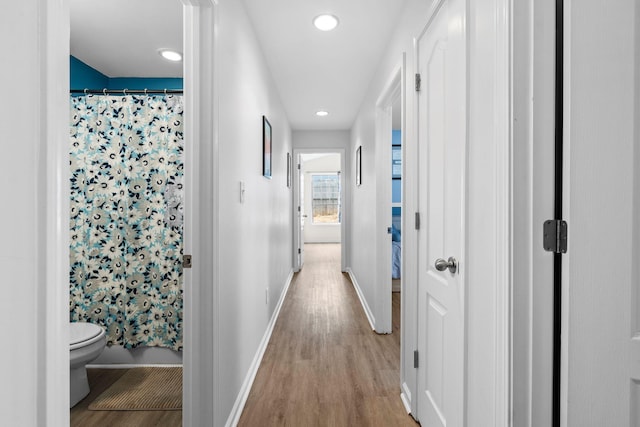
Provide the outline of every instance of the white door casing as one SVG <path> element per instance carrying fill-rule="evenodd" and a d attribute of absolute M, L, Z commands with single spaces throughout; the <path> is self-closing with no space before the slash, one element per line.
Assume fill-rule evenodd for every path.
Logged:
<path fill-rule="evenodd" d="M 53 148 L 47 151 L 46 163 L 47 201 L 48 220 L 41 233 L 47 235 L 46 259 L 49 281 L 42 282 L 48 289 L 42 324 L 46 326 L 47 344 L 45 362 L 37 368 L 39 378 L 43 378 L 42 397 L 35 405 L 38 419 L 51 425 L 67 425 L 69 418 L 68 344 L 61 337 L 68 336 L 68 302 L 68 256 L 69 237 L 67 228 L 69 191 L 68 177 L 68 119 L 67 114 L 69 70 L 69 7 L 67 2 L 41 2 L 40 17 L 42 42 L 38 52 L 39 57 L 48 59 L 40 61 L 40 74 L 46 76 L 41 87 L 46 101 L 46 117 L 41 117 L 39 126 L 47 129 L 46 145 Z M 199 245 L 193 238 L 192 245 L 194 261 L 194 279 L 196 271 L 202 283 L 210 283 L 205 292 L 209 298 L 195 299 L 186 288 L 184 299 L 199 302 L 189 310 L 185 305 L 185 359 L 184 396 L 183 422 L 185 426 L 211 424 L 217 398 L 215 389 L 217 370 L 215 353 L 217 334 L 215 328 L 219 322 L 203 322 L 199 314 L 210 313 L 217 302 L 215 298 L 218 281 L 212 271 L 217 271 L 216 230 L 211 229 L 216 220 L 214 206 L 208 206 L 191 223 L 194 229 L 213 234 L 213 239 L 201 239 Z M 192 131 L 201 137 L 191 139 L 191 144 L 199 144 L 202 138 L 206 140 L 204 147 L 209 147 L 200 160 L 207 166 L 203 170 L 216 169 L 212 174 L 201 177 L 194 168 L 192 183 L 199 182 L 201 195 L 214 195 L 213 204 L 217 203 L 214 182 L 217 168 L 211 168 L 210 155 L 217 159 L 215 87 L 217 75 L 213 70 L 215 8 L 218 0 L 180 0 L 185 7 L 185 53 L 191 52 L 185 71 L 185 96 L 198 94 L 196 101 L 186 101 L 192 107 L 186 119 L 191 121 Z M 192 342 L 187 330 L 195 324 L 202 324 L 202 331 L 196 335 L 201 348 L 190 353 L 196 356 L 191 359 L 186 355 Z M 207 405 L 198 405 L 196 397 Z M 195 382 L 196 373 L 201 380 Z"/>
<path fill-rule="evenodd" d="M 400 111 L 403 109 L 402 100 L 404 60 L 404 55 L 401 64 L 395 68 L 376 103 L 376 190 L 378 203 L 376 205 L 376 290 L 377 294 L 376 301 L 375 329 L 377 333 L 392 333 L 392 301 L 391 297 L 392 289 L 391 283 L 392 269 L 391 261 L 392 257 L 392 246 L 390 230 L 392 223 L 392 211 L 391 207 L 392 191 L 391 181 L 392 173 L 391 163 L 392 151 L 392 119 L 393 107 L 400 99 Z"/>
<path fill-rule="evenodd" d="M 422 214 L 423 223 L 418 232 L 418 346 L 419 356 L 417 405 L 418 409 L 417 417 L 423 426 L 462 426 L 465 418 L 464 374 L 465 370 L 465 283 L 464 266 L 465 244 L 465 185 L 467 89 L 466 82 L 466 5 L 463 0 L 443 0 L 417 42 L 417 72 L 421 75 L 422 87 L 418 97 L 419 209 Z M 436 270 L 435 265 L 437 259 L 449 260 L 449 256 L 455 258 L 457 263 L 455 272 Z"/>
<path fill-rule="evenodd" d="M 294 247 L 295 252 L 294 257 L 295 260 L 294 271 L 298 272 L 302 269 L 304 262 L 304 236 L 305 214 L 304 188 L 305 184 L 304 179 L 304 174 L 302 170 L 302 155 L 298 153 L 294 157 L 296 164 L 296 179 L 295 185 L 296 191 L 294 192 L 295 196 L 294 206 L 296 222 L 294 233 L 295 242 Z"/>
<path fill-rule="evenodd" d="M 563 200 L 564 216 L 568 223 L 568 251 L 563 257 L 562 394 L 561 413 L 563 426 L 639 426 L 640 422 L 640 272 L 638 258 L 640 247 L 640 157 L 638 141 L 640 125 L 640 8 L 635 0 L 607 2 L 593 0 L 565 1 L 564 143 Z"/>
<path fill-rule="evenodd" d="M 219 163 L 217 134 L 218 124 L 218 75 L 214 59 L 216 51 L 215 29 L 217 25 L 217 0 L 181 0 L 183 7 L 183 41 L 185 56 L 184 69 L 185 127 L 185 218 L 184 247 L 185 254 L 193 254 L 193 268 L 185 270 L 183 286 L 184 290 L 183 411 L 183 426 L 192 426 L 220 423 L 216 420 L 218 403 L 218 359 L 216 350 L 218 346 L 218 313 L 219 257 L 218 202 Z"/>

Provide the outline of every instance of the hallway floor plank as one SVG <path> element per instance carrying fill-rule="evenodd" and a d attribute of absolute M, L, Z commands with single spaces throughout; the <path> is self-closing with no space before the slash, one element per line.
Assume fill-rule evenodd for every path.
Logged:
<path fill-rule="evenodd" d="M 305 264 L 301 272 L 296 275 L 290 287 L 240 420 L 240 426 L 416 426 L 415 421 L 405 411 L 400 398 L 399 374 L 400 350 L 398 333 L 387 335 L 379 335 L 372 331 L 348 276 L 340 272 L 340 244 L 306 244 L 305 249 Z M 396 294 L 394 309 L 399 309 L 399 299 Z M 394 322 L 399 322 L 399 316 L 395 315 Z M 398 332 L 398 325 L 394 325 L 394 332 Z"/>

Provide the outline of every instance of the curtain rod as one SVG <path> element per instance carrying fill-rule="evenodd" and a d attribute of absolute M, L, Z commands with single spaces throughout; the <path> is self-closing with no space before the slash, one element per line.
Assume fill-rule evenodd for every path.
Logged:
<path fill-rule="evenodd" d="M 179 89 L 147 90 L 149 89 L 140 90 L 118 89 L 71 89 L 70 92 L 72 94 L 99 94 L 103 95 L 116 94 L 122 95 L 145 94 L 162 94 L 166 95 L 173 94 L 183 94 L 183 89 Z"/>

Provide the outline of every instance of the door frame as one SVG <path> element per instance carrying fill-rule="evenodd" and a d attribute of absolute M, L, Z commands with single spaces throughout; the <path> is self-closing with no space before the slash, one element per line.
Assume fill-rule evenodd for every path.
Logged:
<path fill-rule="evenodd" d="M 348 210 L 345 202 L 347 199 L 346 194 L 348 190 L 345 180 L 346 175 L 345 170 L 346 165 L 345 148 L 293 148 L 294 170 L 298 171 L 300 154 L 327 153 L 335 153 L 340 154 L 340 167 L 341 203 L 341 222 L 340 226 L 341 230 L 341 271 L 346 272 L 347 261 L 346 257 L 348 244 L 346 237 L 346 232 L 348 219 Z M 294 222 L 292 252 L 294 272 L 299 272 L 301 268 L 297 252 L 298 248 L 298 242 L 303 244 L 303 236 L 301 236 L 301 217 L 297 209 L 300 203 L 300 180 L 296 171 L 296 179 L 293 179 L 293 184 L 294 202 L 292 207 L 293 217 L 297 218 Z"/>
<path fill-rule="evenodd" d="M 554 175 L 549 172 L 554 160 L 555 68 L 555 0 L 543 0 L 525 4 L 512 2 L 512 61 L 511 107 L 512 111 L 511 180 L 512 255 L 511 294 L 511 358 L 510 381 L 512 396 L 510 419 L 513 425 L 524 426 L 551 425 L 552 416 L 553 324 L 553 256 L 542 249 L 542 223 L 554 216 Z"/>
<path fill-rule="evenodd" d="M 185 324 L 183 362 L 185 369 L 183 376 L 183 425 L 190 426 L 213 424 L 219 393 L 216 388 L 218 373 L 216 352 L 218 335 L 216 314 L 218 283 L 218 255 L 217 177 L 218 125 L 217 73 L 214 66 L 216 17 L 218 0 L 181 0 L 183 8 L 185 60 L 184 64 L 185 122 L 185 138 L 193 138 L 185 159 L 185 169 L 190 166 L 191 174 L 185 173 L 185 182 L 192 187 L 185 193 L 186 221 L 191 221 L 196 232 L 185 230 L 185 250 L 194 255 L 194 268 L 184 275 Z M 40 419 L 54 425 L 69 425 L 69 387 L 68 336 L 68 261 L 69 241 L 68 218 L 69 191 L 68 178 L 68 125 L 70 8 L 66 1 L 41 3 L 42 41 L 39 53 L 42 93 L 46 101 L 46 109 L 40 120 L 49 149 L 43 162 L 46 166 L 47 188 L 47 220 L 43 230 L 47 243 L 45 256 L 47 268 L 46 298 L 42 322 L 46 343 L 39 376 L 45 387 L 37 407 Z"/>
<path fill-rule="evenodd" d="M 392 111 L 394 103 L 400 98 L 401 120 L 401 136 L 404 146 L 405 132 L 404 114 L 405 108 L 405 81 L 404 74 L 406 66 L 406 58 L 403 52 L 399 65 L 395 67 L 377 99 L 375 110 L 375 129 L 376 189 L 377 197 L 376 210 L 376 291 L 377 295 L 375 308 L 376 314 L 375 329 L 377 333 L 387 334 L 392 332 L 392 323 L 391 236 L 387 230 L 392 225 L 391 202 L 392 198 L 391 171 L 391 159 Z M 404 269 L 404 260 L 400 270 Z"/>

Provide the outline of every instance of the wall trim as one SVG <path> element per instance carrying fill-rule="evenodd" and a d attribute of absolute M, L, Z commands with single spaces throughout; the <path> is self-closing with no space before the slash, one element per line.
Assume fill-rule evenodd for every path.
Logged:
<path fill-rule="evenodd" d="M 495 298 L 497 311 L 494 326 L 496 341 L 494 349 L 495 353 L 496 369 L 494 379 L 496 386 L 494 409 L 496 426 L 509 426 L 512 408 L 511 369 L 512 341 L 511 336 L 512 322 L 513 269 L 512 264 L 513 244 L 512 235 L 513 231 L 512 204 L 512 171 L 513 166 L 512 149 L 513 141 L 511 91 L 513 73 L 512 64 L 512 0 L 499 0 L 494 3 L 495 11 L 495 67 L 496 71 L 494 95 L 496 114 L 495 130 L 496 158 L 496 220 L 495 226 L 496 256 L 496 281 Z"/>
<path fill-rule="evenodd" d="M 406 129 L 404 125 L 405 101 L 404 71 L 406 67 L 404 53 L 392 71 L 379 95 L 375 105 L 375 147 L 377 205 L 376 210 L 375 232 L 376 250 L 375 286 L 376 294 L 373 302 L 378 316 L 378 322 L 376 326 L 376 333 L 392 333 L 392 310 L 391 261 L 392 255 L 391 235 L 386 231 L 393 221 L 390 207 L 392 198 L 391 177 L 391 141 L 389 137 L 392 131 L 392 112 L 395 101 L 400 100 L 401 124 L 401 136 L 403 140 Z"/>
<path fill-rule="evenodd" d="M 218 102 L 216 56 L 217 1 L 212 0 L 181 0 L 183 7 L 183 47 L 185 54 L 183 83 L 185 111 L 190 112 L 185 115 L 185 188 L 185 219 L 184 252 L 194 256 L 193 268 L 184 270 L 184 342 L 183 355 L 183 426 L 188 427 L 206 425 L 216 425 L 216 416 L 219 403 L 218 381 L 219 369 L 218 345 L 219 335 L 218 306 L 219 275 L 218 202 L 219 163 L 218 148 Z"/>
<path fill-rule="evenodd" d="M 38 252 L 34 258 L 38 264 L 34 266 L 38 283 L 39 297 L 35 303 L 39 348 L 36 356 L 36 385 L 39 392 L 34 403 L 38 425 L 69 425 L 69 410 L 69 296 L 69 207 L 70 201 L 69 166 L 69 38 L 70 16 L 68 1 L 38 1 L 37 5 L 39 20 L 37 28 L 39 42 L 38 51 L 40 83 L 39 99 L 33 99 L 35 105 L 34 122 L 38 128 L 40 139 L 37 148 L 41 170 L 36 175 L 37 202 L 40 207 L 37 219 L 39 229 L 36 233 Z"/>
<path fill-rule="evenodd" d="M 361 303 L 363 309 L 370 325 L 372 330 L 374 331 L 376 330 L 375 325 L 375 317 L 367 302 L 355 276 L 351 268 L 347 268 L 346 273 L 348 274 L 352 284 Z"/>
<path fill-rule="evenodd" d="M 288 276 L 283 290 L 276 307 L 265 332 L 239 392 L 235 402 L 227 420 L 225 426 L 229 427 L 237 425 L 239 421 L 253 384 L 265 352 L 268 345 L 283 304 L 294 275 L 293 269 L 291 269 Z"/>
<path fill-rule="evenodd" d="M 401 386 L 401 392 L 400 397 L 403 404 L 408 415 L 412 413 L 411 404 L 411 392 L 408 385 L 404 381 Z"/>
<path fill-rule="evenodd" d="M 87 369 L 129 369 L 145 367 L 162 368 L 183 367 L 183 364 L 90 364 L 86 365 Z"/>

